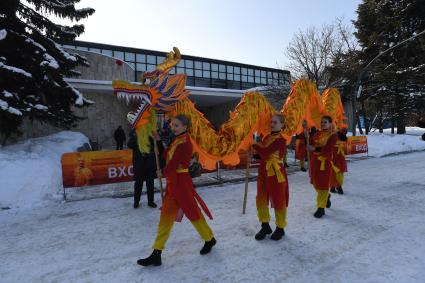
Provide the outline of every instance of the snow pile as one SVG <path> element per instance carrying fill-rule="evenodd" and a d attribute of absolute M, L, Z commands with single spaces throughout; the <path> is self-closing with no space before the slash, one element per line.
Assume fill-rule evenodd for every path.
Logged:
<path fill-rule="evenodd" d="M 368 142 L 369 156 L 377 157 L 381 157 L 386 155 L 399 153 L 406 152 L 425 150 L 425 141 L 421 140 L 421 135 L 425 132 L 425 128 L 413 127 L 407 127 L 406 130 L 407 134 L 401 135 L 393 134 L 395 135 L 390 134 L 390 129 L 384 130 L 384 133 L 372 132 L 367 136 Z"/>
<path fill-rule="evenodd" d="M 64 131 L 46 137 L 30 139 L 24 142 L 18 144 L 0 148 L 0 178 L 1 182 L 0 193 L 0 207 L 9 207 L 15 209 L 24 209 L 39 206 L 48 201 L 54 199 L 60 199 L 62 190 L 61 165 L 60 161 L 62 153 L 74 151 L 83 144 L 88 142 L 88 138 L 81 133 L 68 131 Z"/>
<path fill-rule="evenodd" d="M 6 38 L 7 34 L 7 31 L 5 29 L 1 29 L 0 32 L 0 40 L 4 40 L 2 39 Z"/>

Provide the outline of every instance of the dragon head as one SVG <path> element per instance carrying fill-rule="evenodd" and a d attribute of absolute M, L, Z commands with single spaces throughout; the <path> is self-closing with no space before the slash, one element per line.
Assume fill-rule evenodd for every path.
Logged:
<path fill-rule="evenodd" d="M 130 83 L 126 81 L 118 80 L 113 81 L 113 86 L 114 92 L 119 100 L 123 100 L 134 109 L 127 114 L 128 122 L 132 125 L 133 129 L 137 129 L 147 123 L 149 123 L 149 117 L 152 111 L 168 112 L 172 110 L 174 106 L 178 101 L 187 97 L 190 93 L 185 90 L 186 80 L 186 75 L 182 74 L 170 75 L 168 71 L 180 61 L 181 56 L 178 48 L 174 47 L 172 51 L 168 53 L 163 63 L 159 64 L 155 70 L 151 72 L 146 72 L 141 75 L 140 83 Z"/>

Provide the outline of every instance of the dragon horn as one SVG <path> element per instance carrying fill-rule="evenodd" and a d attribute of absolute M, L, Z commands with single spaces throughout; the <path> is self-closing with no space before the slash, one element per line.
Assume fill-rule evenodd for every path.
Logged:
<path fill-rule="evenodd" d="M 170 69 L 178 64 L 181 58 L 181 55 L 179 50 L 177 47 L 173 47 L 173 51 L 167 53 L 166 58 L 161 64 L 157 65 L 157 70 L 164 72 L 168 71 Z"/>

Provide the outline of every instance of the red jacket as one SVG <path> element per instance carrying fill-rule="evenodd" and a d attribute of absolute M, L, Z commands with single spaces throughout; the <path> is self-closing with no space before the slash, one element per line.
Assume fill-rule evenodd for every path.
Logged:
<path fill-rule="evenodd" d="M 192 157 L 193 149 L 188 134 L 184 133 L 176 137 L 170 146 L 164 153 L 164 157 L 166 161 L 166 165 L 163 170 L 163 173 L 166 179 L 167 186 L 166 187 L 166 197 L 170 197 L 174 198 L 190 221 L 194 221 L 199 220 L 201 216 L 198 204 L 202 207 L 203 210 L 211 220 L 212 216 L 205 203 L 197 193 L 194 187 L 191 176 L 189 174 L 188 169 L 190 161 Z"/>
<path fill-rule="evenodd" d="M 331 163 L 333 159 L 333 150 L 337 140 L 337 136 L 331 131 L 326 131 L 322 130 L 317 132 L 312 136 L 310 138 L 310 145 L 315 146 L 315 151 L 310 152 L 311 159 L 310 174 L 311 178 L 311 182 L 316 189 L 321 190 L 328 190 L 330 186 L 330 180 L 332 167 Z"/>
<path fill-rule="evenodd" d="M 283 165 L 283 159 L 286 154 L 286 140 L 282 137 L 280 132 L 276 133 L 273 133 L 265 137 L 260 144 L 254 144 L 253 149 L 260 155 L 260 165 L 257 180 L 257 185 L 259 190 L 265 190 L 269 199 L 270 199 L 274 208 L 279 209 L 288 206 L 289 194 L 288 185 L 288 181 L 285 169 Z"/>

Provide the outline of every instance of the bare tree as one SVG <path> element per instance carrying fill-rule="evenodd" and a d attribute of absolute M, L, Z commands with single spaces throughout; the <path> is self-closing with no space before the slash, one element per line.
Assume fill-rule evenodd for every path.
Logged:
<path fill-rule="evenodd" d="M 285 53 L 289 61 L 288 67 L 291 71 L 294 78 L 298 78 L 305 77 L 315 82 L 318 87 L 325 88 L 331 86 L 336 78 L 328 71 L 334 61 L 339 59 L 342 55 L 357 48 L 357 43 L 355 40 L 350 26 L 344 24 L 343 19 L 336 19 L 335 23 L 323 26 L 319 28 L 313 26 L 303 31 L 301 30 L 294 35 L 292 40 L 288 45 Z"/>

